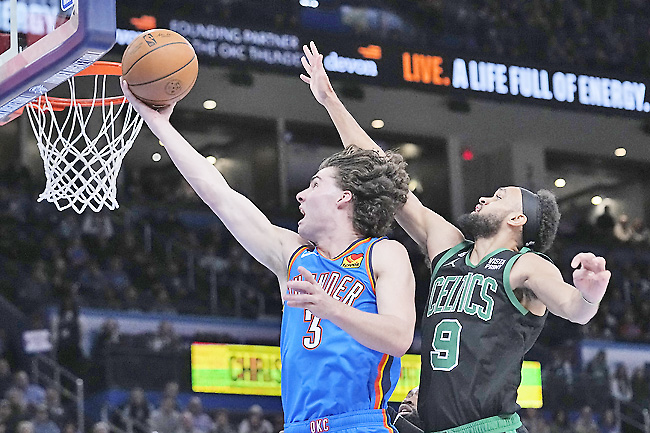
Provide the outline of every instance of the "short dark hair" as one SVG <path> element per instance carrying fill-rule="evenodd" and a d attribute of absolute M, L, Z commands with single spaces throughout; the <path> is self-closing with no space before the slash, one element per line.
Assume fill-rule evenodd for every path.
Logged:
<path fill-rule="evenodd" d="M 354 208 L 353 213 L 353 228 L 363 236 L 378 237 L 385 236 L 390 229 L 396 212 L 407 201 L 409 177 L 406 171 L 406 163 L 401 155 L 388 151 L 382 156 L 377 151 L 361 149 L 353 145 L 327 158 L 321 164 L 318 170 L 334 166 L 337 170 L 336 178 L 338 185 L 341 189 L 350 191 L 353 195 Z"/>
<path fill-rule="evenodd" d="M 538 231 L 537 242 L 534 250 L 541 252 L 546 252 L 552 245 L 556 236 L 559 224 L 560 216 L 561 216 L 556 199 L 553 193 L 548 190 L 542 189 L 537 192 L 541 214 L 540 226 Z"/>

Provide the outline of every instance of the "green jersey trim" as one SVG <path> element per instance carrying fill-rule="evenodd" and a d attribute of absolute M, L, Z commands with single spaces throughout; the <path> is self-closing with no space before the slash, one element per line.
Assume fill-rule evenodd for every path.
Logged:
<path fill-rule="evenodd" d="M 443 255 L 437 262 L 431 274 L 433 281 L 433 278 L 437 273 L 440 268 L 450 257 L 472 244 L 471 241 L 466 240 L 453 247 L 446 251 Z"/>
<path fill-rule="evenodd" d="M 503 278 L 503 282 L 506 293 L 508 297 L 511 302 L 523 315 L 527 315 L 529 312 L 519 301 L 514 293 L 514 291 L 510 284 L 510 275 L 511 269 L 516 261 L 524 254 L 530 252 L 538 255 L 552 263 L 553 263 L 549 257 L 542 253 L 533 250 L 527 247 L 522 247 L 518 254 L 512 257 L 506 265 L 504 271 Z"/>
<path fill-rule="evenodd" d="M 508 251 L 508 249 L 504 248 L 500 248 L 488 254 L 481 259 L 480 262 L 475 265 L 470 262 L 470 255 L 472 254 L 467 254 L 465 257 L 465 261 L 466 265 L 474 269 L 476 268 L 495 255 L 503 251 Z"/>
<path fill-rule="evenodd" d="M 516 413 L 508 416 L 495 416 L 483 419 L 456 427 L 433 433 L 511 433 L 515 433 L 517 428 L 521 427 L 522 423 L 518 414 Z"/>
<path fill-rule="evenodd" d="M 514 256 L 509 260 L 504 269 L 503 276 L 503 285 L 507 296 L 511 303 L 519 310 L 522 315 L 526 315 L 530 312 L 519 302 L 510 284 L 510 275 L 511 269 L 516 261 L 524 254 L 521 253 Z"/>

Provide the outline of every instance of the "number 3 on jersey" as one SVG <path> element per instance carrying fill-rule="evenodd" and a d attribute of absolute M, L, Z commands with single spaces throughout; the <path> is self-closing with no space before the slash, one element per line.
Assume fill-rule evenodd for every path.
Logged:
<path fill-rule="evenodd" d="M 432 344 L 433 349 L 430 353 L 430 362 L 433 370 L 446 371 L 450 371 L 455 368 L 458 364 L 460 341 L 462 326 L 457 319 L 444 319 L 435 327 Z"/>
<path fill-rule="evenodd" d="M 319 346 L 322 339 L 322 329 L 319 324 L 321 319 L 312 314 L 310 310 L 305 309 L 304 314 L 304 322 L 309 322 L 309 326 L 307 330 L 308 335 L 303 337 L 303 345 L 306 349 L 310 350 L 314 349 Z"/>

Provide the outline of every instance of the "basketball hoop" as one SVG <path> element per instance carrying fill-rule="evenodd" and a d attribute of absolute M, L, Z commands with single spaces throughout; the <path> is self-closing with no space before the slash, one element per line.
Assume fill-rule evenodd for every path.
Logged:
<path fill-rule="evenodd" d="M 46 200 L 55 204 L 59 211 L 72 207 L 77 213 L 81 213 L 88 207 L 98 213 L 104 205 L 111 210 L 118 208 L 116 182 L 123 159 L 140 131 L 143 121 L 128 102 L 124 96 L 106 97 L 107 78 L 121 76 L 121 63 L 98 61 L 68 79 L 70 97 L 53 97 L 45 94 L 26 106 L 30 122 L 36 137 L 46 176 L 45 190 L 39 195 L 38 201 Z M 80 76 L 94 76 L 94 89 L 91 99 L 76 99 L 77 86 L 74 78 Z M 99 117 L 96 111 L 101 111 L 101 123 Z"/>

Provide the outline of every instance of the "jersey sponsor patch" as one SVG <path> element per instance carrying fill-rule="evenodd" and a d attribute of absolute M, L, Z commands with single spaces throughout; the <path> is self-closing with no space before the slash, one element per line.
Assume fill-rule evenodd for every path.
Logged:
<path fill-rule="evenodd" d="M 344 268 L 359 268 L 361 265 L 364 255 L 361 253 L 354 253 L 345 257 L 342 262 L 341 266 Z"/>
<path fill-rule="evenodd" d="M 492 270 L 497 270 L 501 268 L 506 263 L 505 259 L 501 258 L 491 257 L 485 267 L 485 269 Z"/>

